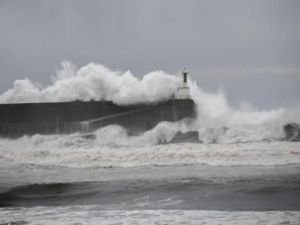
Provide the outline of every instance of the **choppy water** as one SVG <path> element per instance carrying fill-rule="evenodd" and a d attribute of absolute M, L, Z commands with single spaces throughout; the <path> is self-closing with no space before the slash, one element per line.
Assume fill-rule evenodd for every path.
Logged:
<path fill-rule="evenodd" d="M 88 139 L 78 134 L 62 135 L 24 137 L 16 140 L 0 139 L 0 224 L 150 224 L 300 224 L 300 142 L 261 141 L 257 142 L 217 144 L 206 143 L 141 144 L 131 143 L 126 145 L 111 142 L 99 144 L 98 137 Z"/>
<path fill-rule="evenodd" d="M 276 211 L 260 212 L 237 212 L 190 210 L 133 210 L 129 211 L 125 210 L 99 210 L 97 206 L 77 206 L 75 207 L 43 207 L 29 208 L 18 210 L 12 208 L 0 213 L 1 216 L 6 217 L 10 217 L 10 222 L 6 222 L 3 218 L 4 223 L 1 224 L 14 224 L 16 225 L 31 224 L 98 224 L 112 225 L 113 224 L 154 224 L 158 225 L 169 224 L 192 224 L 203 225 L 207 224 L 216 225 L 222 224 L 235 225 L 245 224 L 246 225 L 254 225 L 258 224 L 271 225 L 283 225 L 287 224 L 292 225 L 298 225 L 300 218 L 299 212 L 289 211 L 280 212 Z M 27 219 L 23 220 L 25 216 Z"/>

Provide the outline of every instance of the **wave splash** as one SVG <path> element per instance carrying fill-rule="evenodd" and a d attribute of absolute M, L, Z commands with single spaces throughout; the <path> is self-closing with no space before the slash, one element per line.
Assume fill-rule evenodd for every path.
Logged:
<path fill-rule="evenodd" d="M 129 71 L 123 73 L 118 71 L 114 71 L 100 64 L 91 63 L 78 69 L 71 62 L 63 62 L 61 70 L 57 71 L 56 75 L 52 80 L 52 84 L 46 87 L 33 82 L 28 79 L 16 80 L 13 87 L 0 95 L 0 103 L 15 103 L 38 102 L 55 102 L 81 100 L 86 101 L 93 100 L 105 100 L 112 101 L 119 105 L 124 105 L 142 103 L 150 103 L 169 99 L 177 88 L 180 82 L 178 77 L 167 74 L 161 71 L 155 71 L 144 75 L 142 79 L 138 79 Z"/>
<path fill-rule="evenodd" d="M 242 102 L 239 108 L 234 108 L 229 105 L 225 93 L 221 90 L 217 93 L 206 93 L 199 88 L 196 82 L 190 82 L 192 96 L 197 106 L 197 117 L 191 129 L 196 130 L 199 134 L 199 139 L 205 143 L 237 143 L 246 142 L 269 141 L 294 140 L 298 140 L 297 133 L 299 133 L 300 127 L 298 124 L 300 121 L 300 108 L 287 109 L 281 108 L 270 110 L 257 110 L 254 106 L 247 102 Z M 291 129 L 288 126 L 289 124 L 293 124 Z"/>
<path fill-rule="evenodd" d="M 289 122 L 300 123 L 300 109 L 289 109 L 281 108 L 265 111 L 259 110 L 249 103 L 243 101 L 238 108 L 231 107 L 228 102 L 225 94 L 221 89 L 216 93 L 206 93 L 193 81 L 189 80 L 191 95 L 197 107 L 197 117 L 193 122 L 185 120 L 173 123 L 167 122 L 162 122 L 152 129 L 137 136 L 132 136 L 123 128 L 115 125 L 102 128 L 88 135 L 83 135 L 84 139 L 94 139 L 96 144 L 103 146 L 142 146 L 179 142 L 223 143 L 236 143 L 289 140 L 285 126 Z M 160 71 L 150 72 L 141 79 L 135 77 L 128 71 L 124 73 L 117 71 L 113 71 L 100 64 L 91 63 L 79 69 L 69 62 L 64 62 L 54 78 L 51 85 L 44 87 L 27 79 L 15 81 L 13 88 L 0 95 L 0 103 L 69 101 L 79 99 L 85 101 L 93 99 L 98 100 L 110 100 L 120 105 L 155 102 L 167 99 L 174 93 L 180 82 L 179 78 Z M 300 132 L 297 124 L 289 129 L 291 137 Z M 41 136 L 37 135 L 32 137 L 33 142 L 38 141 Z M 63 134 L 64 138 L 69 137 Z"/>

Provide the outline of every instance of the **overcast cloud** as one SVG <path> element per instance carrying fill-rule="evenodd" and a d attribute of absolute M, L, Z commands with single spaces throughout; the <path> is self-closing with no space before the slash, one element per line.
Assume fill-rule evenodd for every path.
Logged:
<path fill-rule="evenodd" d="M 300 1 L 295 0 L 275 1 L 253 0 L 246 1 L 154 0 L 111 0 L 107 1 L 95 0 L 29 0 L 25 1 L 9 0 L 0 0 L 0 93 L 11 87 L 15 79 L 27 78 L 45 85 L 50 84 L 50 78 L 63 60 L 68 60 L 80 67 L 90 62 L 102 63 L 112 69 L 131 70 L 135 75 L 140 76 L 153 70 L 163 70 L 169 73 L 176 73 L 185 66 L 189 68 L 192 78 L 197 81 L 202 89 L 215 92 L 221 85 L 227 93 L 229 101 L 235 104 L 242 100 L 246 100 L 262 108 L 285 106 L 299 106 L 300 92 Z"/>

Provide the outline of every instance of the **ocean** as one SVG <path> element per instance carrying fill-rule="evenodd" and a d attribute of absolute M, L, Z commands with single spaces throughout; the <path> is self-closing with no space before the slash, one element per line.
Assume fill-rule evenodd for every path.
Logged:
<path fill-rule="evenodd" d="M 300 224 L 300 143 L 283 141 L 217 144 L 218 143 L 178 143 L 147 145 L 108 143 L 97 144 L 97 139 L 88 139 L 78 134 L 58 135 L 24 137 L 16 140 L 0 139 L 0 224 Z"/>
<path fill-rule="evenodd" d="M 280 108 L 268 110 L 260 110 L 248 103 L 233 107 L 228 102 L 223 92 L 207 93 L 201 90 L 195 82 L 189 81 L 192 96 L 197 106 L 197 118 L 191 123 L 187 124 L 183 121 L 173 122 L 162 122 L 149 131 L 133 136 L 125 129 L 117 125 L 112 125 L 99 129 L 88 135 L 84 135 L 80 133 L 24 136 L 17 139 L 0 138 L 0 225 L 43 224 L 217 224 L 231 224 L 300 225 L 300 155 L 299 126 L 292 136 L 287 138 L 284 129 L 285 123 L 300 122 L 300 110 L 296 108 Z M 119 104 L 131 104 L 143 101 L 149 102 L 168 97 L 178 83 L 176 78 L 162 73 L 156 74 L 150 73 L 141 81 L 128 74 L 114 74 L 103 67 L 92 64 L 66 75 L 70 68 L 60 75 L 52 86 L 42 88 L 28 80 L 17 80 L 14 87 L 0 96 L 0 103 L 51 101 L 87 100 L 96 96 L 102 96 L 97 99 L 112 100 Z M 154 96 L 146 95 L 155 86 Z M 128 88 L 131 84 L 136 87 L 137 93 Z M 110 74 L 111 79 L 104 78 L 106 73 Z M 173 88 L 165 88 L 170 83 Z M 140 96 L 136 99 L 132 94 Z"/>

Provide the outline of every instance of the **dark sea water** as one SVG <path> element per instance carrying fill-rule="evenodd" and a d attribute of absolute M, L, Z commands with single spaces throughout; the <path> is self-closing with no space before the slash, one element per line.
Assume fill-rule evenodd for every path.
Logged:
<path fill-rule="evenodd" d="M 101 172 L 110 174 L 115 177 L 120 169 L 106 169 L 106 171 L 96 170 L 99 174 L 95 177 L 91 176 L 85 181 L 76 180 L 76 176 L 73 181 L 64 181 L 63 176 L 58 180 L 31 183 L 4 188 L 0 196 L 1 208 L 14 207 L 67 206 L 97 205 L 97 209 L 106 210 L 110 209 L 119 210 L 218 210 L 232 211 L 241 210 L 245 211 L 286 210 L 300 210 L 300 179 L 297 173 L 300 167 L 290 166 L 284 166 L 280 168 L 282 175 L 273 174 L 261 176 L 237 177 L 233 178 L 224 176 L 224 173 L 234 169 L 239 170 L 247 170 L 248 172 L 263 173 L 266 169 L 273 170 L 274 174 L 279 168 L 274 169 L 269 167 L 259 167 L 254 169 L 245 166 L 230 168 L 224 168 L 220 167 L 214 168 L 193 166 L 177 167 L 172 166 L 168 168 L 142 167 L 131 170 L 127 170 L 128 175 L 118 179 L 101 180 Z M 209 174 L 211 169 L 219 173 L 216 177 L 209 177 L 207 173 L 204 178 L 200 174 L 204 172 L 199 170 L 205 170 Z M 146 174 L 146 170 L 153 174 L 152 176 L 146 175 L 143 177 L 138 170 L 142 170 Z M 163 173 L 171 177 L 158 177 L 153 173 Z M 200 175 L 189 176 L 191 170 L 198 171 Z M 170 170 L 176 170 L 179 174 L 175 174 Z M 115 170 L 112 174 L 110 170 Z M 179 175 L 185 173 L 186 176 Z"/>

